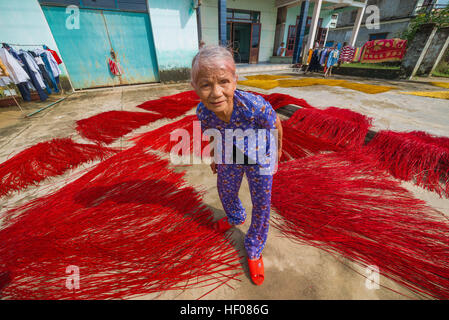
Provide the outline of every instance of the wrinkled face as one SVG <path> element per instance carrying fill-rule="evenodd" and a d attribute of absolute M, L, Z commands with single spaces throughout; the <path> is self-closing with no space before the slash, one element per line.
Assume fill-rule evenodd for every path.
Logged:
<path fill-rule="evenodd" d="M 234 92 L 236 89 L 237 82 L 236 84 L 237 77 L 229 69 L 224 66 L 221 67 L 218 66 L 214 67 L 202 67 L 199 72 L 195 83 L 191 83 L 206 108 L 216 113 L 232 109 Z"/>

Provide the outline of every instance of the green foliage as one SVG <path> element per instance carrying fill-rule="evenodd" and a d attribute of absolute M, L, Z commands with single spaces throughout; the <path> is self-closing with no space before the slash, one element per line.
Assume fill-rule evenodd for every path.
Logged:
<path fill-rule="evenodd" d="M 395 63 L 387 63 L 383 62 L 385 63 L 345 63 L 340 65 L 340 67 L 358 68 L 377 69 L 400 70 L 400 66 Z"/>
<path fill-rule="evenodd" d="M 413 39 L 415 37 L 416 33 L 420 28 L 424 24 L 431 23 L 435 24 L 437 28 L 445 27 L 449 26 L 449 7 L 439 9 L 435 9 L 429 12 L 424 9 L 420 10 L 417 15 L 410 23 L 407 30 L 406 30 L 401 34 L 401 38 L 407 40 L 409 44 Z"/>

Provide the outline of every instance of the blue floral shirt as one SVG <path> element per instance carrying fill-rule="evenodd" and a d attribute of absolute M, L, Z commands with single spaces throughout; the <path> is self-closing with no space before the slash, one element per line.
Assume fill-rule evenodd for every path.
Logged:
<path fill-rule="evenodd" d="M 260 158 L 259 146 L 265 146 L 264 150 L 266 157 L 270 157 L 270 129 L 276 129 L 276 113 L 271 104 L 260 96 L 240 90 L 236 90 L 234 94 L 234 105 L 232 114 L 229 123 L 227 123 L 217 117 L 215 113 L 206 108 L 202 102 L 198 104 L 196 112 L 198 119 L 201 123 L 201 128 L 202 132 L 208 129 L 216 129 L 220 131 L 222 138 L 222 161 L 225 162 L 225 144 L 226 130 L 229 129 L 233 130 L 240 129 L 245 132 L 248 129 L 253 129 L 255 133 L 256 143 L 247 145 L 249 139 L 242 137 L 234 137 L 233 144 L 245 155 L 254 160 L 257 164 L 262 165 L 267 163 L 266 158 Z M 258 129 L 267 129 L 263 131 Z"/>

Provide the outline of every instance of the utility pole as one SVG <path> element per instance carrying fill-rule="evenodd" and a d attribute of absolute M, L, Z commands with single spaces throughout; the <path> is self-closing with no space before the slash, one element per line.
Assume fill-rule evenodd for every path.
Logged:
<path fill-rule="evenodd" d="M 198 45 L 199 45 L 202 39 L 202 31 L 201 16 L 201 12 L 200 8 L 201 4 L 201 0 L 196 0 L 195 2 L 196 4 L 195 9 L 196 9 L 197 27 L 198 41 Z"/>

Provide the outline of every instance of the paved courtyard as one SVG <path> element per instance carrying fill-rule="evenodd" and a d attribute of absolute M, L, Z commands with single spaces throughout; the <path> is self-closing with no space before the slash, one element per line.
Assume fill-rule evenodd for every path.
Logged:
<path fill-rule="evenodd" d="M 366 287 L 365 270 L 350 261 L 310 246 L 297 244 L 281 236 L 278 230 L 270 228 L 267 244 L 264 250 L 265 275 L 266 279 L 261 288 L 251 284 L 247 268 L 239 281 L 230 282 L 228 286 L 222 286 L 205 297 L 205 299 L 398 299 L 417 298 L 412 292 L 385 278 L 380 278 L 381 288 L 374 290 Z M 75 121 L 89 117 L 98 113 L 113 110 L 144 111 L 135 107 L 145 101 L 191 89 L 188 83 L 162 85 L 158 84 L 100 89 L 73 93 L 63 101 L 25 120 L 17 107 L 0 108 L 0 164 L 19 151 L 38 143 L 54 138 L 71 137 L 78 142 L 91 143 L 79 136 L 75 128 Z M 427 83 L 372 80 L 344 77 L 344 79 L 364 83 L 394 86 L 398 89 L 378 94 L 368 94 L 340 87 L 317 86 L 290 88 L 275 88 L 268 91 L 239 85 L 240 89 L 269 93 L 280 92 L 304 99 L 310 104 L 318 108 L 333 106 L 350 109 L 373 118 L 374 130 L 390 129 L 397 131 L 422 130 L 432 134 L 449 136 L 449 104 L 447 100 L 400 94 L 401 91 L 443 91 Z M 63 175 L 45 180 L 37 186 L 30 187 L 2 199 L 0 208 L 2 212 L 58 189 L 78 177 L 86 170 L 98 162 L 93 162 L 67 172 Z M 179 167 L 175 170 L 186 170 L 186 181 L 199 190 L 205 190 L 204 202 L 214 211 L 216 219 L 225 215 L 216 191 L 216 177 L 206 164 L 188 166 Z M 449 218 L 449 200 L 408 183 L 401 184 L 433 207 L 439 210 Z M 213 287 L 144 296 L 143 299 L 197 299 Z M 127 138 L 156 128 L 175 120 L 163 119 L 142 127 L 119 139 L 109 146 L 126 148 L 132 145 Z M 240 254 L 244 257 L 243 238 L 251 222 L 248 218 L 245 224 L 236 228 L 232 234 Z M 251 203 L 248 185 L 245 178 L 239 194 L 243 204 L 250 213 Z M 47 104 L 29 103 L 23 106 L 25 113 L 31 113 Z M 187 113 L 194 114 L 194 109 Z"/>

